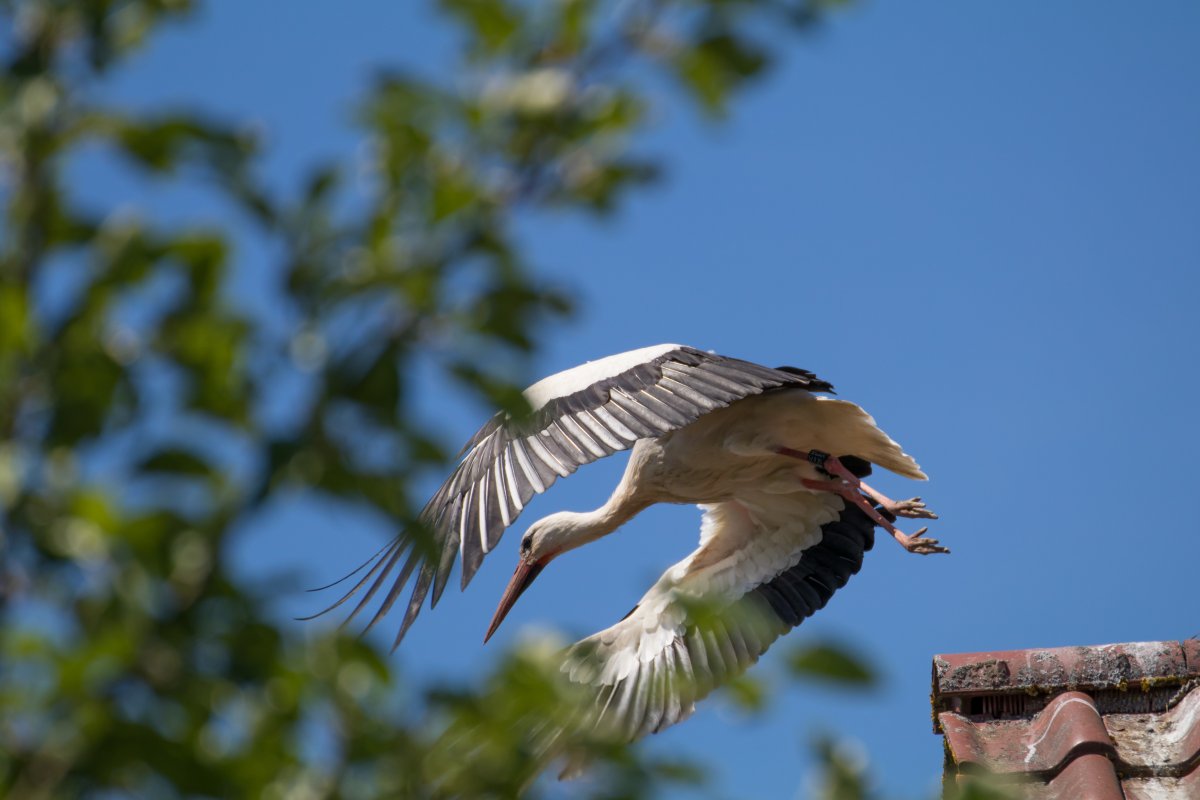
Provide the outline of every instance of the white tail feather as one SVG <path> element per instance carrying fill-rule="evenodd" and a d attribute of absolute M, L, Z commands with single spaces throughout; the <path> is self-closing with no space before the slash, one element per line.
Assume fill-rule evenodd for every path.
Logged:
<path fill-rule="evenodd" d="M 814 402 L 804 404 L 806 428 L 822 432 L 820 438 L 829 438 L 829 448 L 816 444 L 818 449 L 828 449 L 836 455 L 852 454 L 903 476 L 919 480 L 927 480 L 927 476 L 912 457 L 905 453 L 899 445 L 877 426 L 874 419 L 860 407 L 848 401 L 820 397 Z"/>

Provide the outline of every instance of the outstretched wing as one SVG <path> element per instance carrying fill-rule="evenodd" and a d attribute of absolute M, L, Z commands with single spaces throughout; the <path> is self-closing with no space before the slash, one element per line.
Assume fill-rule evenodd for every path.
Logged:
<path fill-rule="evenodd" d="M 604 358 L 548 377 L 524 391 L 534 413 L 526 420 L 516 420 L 503 413 L 496 415 L 467 442 L 459 465 L 427 504 L 420 517 L 430 547 L 421 547 L 417 536 L 402 533 L 363 567 L 370 566 L 365 575 L 334 604 L 320 613 L 328 613 L 365 587 L 369 586 L 349 618 L 353 618 L 378 592 L 401 564 L 367 630 L 388 612 L 415 572 L 417 580 L 393 647 L 397 647 L 432 590 L 431 607 L 435 606 L 448 581 L 456 555 L 461 551 L 463 588 L 531 498 L 583 465 L 629 447 L 640 438 L 656 437 L 685 426 L 710 411 L 763 391 L 788 386 L 815 391 L 832 391 L 832 387 L 809 372 L 790 367 L 775 369 L 678 345 L 659 345 Z"/>
<path fill-rule="evenodd" d="M 757 506 L 736 501 L 706 506 L 700 549 L 666 573 L 624 620 L 570 648 L 563 669 L 572 682 L 595 688 L 595 704 L 585 714 L 584 724 L 598 726 L 626 742 L 657 732 L 690 716 L 696 702 L 755 663 L 775 639 L 817 611 L 860 569 L 864 553 L 874 545 L 874 525 L 863 512 L 832 495 L 798 493 Z"/>

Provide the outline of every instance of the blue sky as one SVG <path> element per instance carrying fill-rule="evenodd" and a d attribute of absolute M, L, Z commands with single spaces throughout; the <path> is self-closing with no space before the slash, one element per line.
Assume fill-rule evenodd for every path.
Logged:
<path fill-rule="evenodd" d="M 694 719 L 650 741 L 650 747 L 700 758 L 717 772 L 722 797 L 803 797 L 809 736 L 827 730 L 863 743 L 879 785 L 891 798 L 929 795 L 941 774 L 941 741 L 929 731 L 930 658 L 936 653 L 1184 638 L 1200 631 L 1196 583 L 1200 533 L 1195 506 L 1200 425 L 1194 415 L 1200 351 L 1200 5 L 1178 0 L 1153 3 L 864 3 L 842 12 L 818 35 L 788 40 L 777 71 L 736 103 L 729 121 L 711 126 L 665 96 L 644 149 L 666 158 L 668 178 L 606 222 L 541 216 L 522 222 L 521 237 L 546 277 L 576 290 L 582 313 L 545 342 L 542 374 L 620 350 L 673 340 L 757 361 L 811 368 L 865 408 L 920 461 L 933 480 L 919 487 L 889 475 L 876 482 L 893 497 L 920 493 L 942 517 L 932 532 L 955 551 L 950 557 L 917 558 L 881 536 L 860 574 L 819 614 L 769 652 L 755 673 L 780 677 L 782 652 L 807 637 L 838 637 L 868 655 L 886 675 L 882 688 L 863 696 L 784 682 L 765 716 L 747 720 L 719 697 L 708 700 Z M 284 189 L 318 156 L 347 156 L 360 146 L 348 119 L 374 68 L 402 63 L 428 69 L 451 56 L 445 29 L 423 6 L 380 2 L 278 4 L 212 2 L 193 23 L 173 29 L 120 73 L 106 95 L 145 108 L 198 103 L 267 132 L 267 178 Z M 482 633 L 515 561 L 516 536 L 509 536 L 464 595 L 454 594 L 418 622 L 394 660 L 412 678 L 477 675 L 502 648 L 535 626 L 582 636 L 622 616 L 661 571 L 694 547 L 700 512 L 675 506 L 650 510 L 617 534 L 555 563 L 519 603 L 491 645 L 481 646 Z M 328 504 L 288 501 L 249 525 L 232 553 L 246 579 L 293 569 L 303 586 L 323 583 L 364 558 L 390 532 L 378 521 Z M 535 503 L 526 516 L 599 505 L 623 467 L 612 459 L 588 468 Z M 426 410 L 450 439 L 468 436 L 488 411 L 431 395 Z M 248 242 L 240 254 L 238 291 L 254 293 L 271 255 Z M 201 197 L 181 196 L 155 213 L 192 221 L 220 214 Z M 81 191 L 98 199 L 124 190 L 100 163 L 90 165 Z M 311 597 L 279 597 L 280 617 L 312 610 Z M 147 202 L 132 189 L 122 203 Z"/>

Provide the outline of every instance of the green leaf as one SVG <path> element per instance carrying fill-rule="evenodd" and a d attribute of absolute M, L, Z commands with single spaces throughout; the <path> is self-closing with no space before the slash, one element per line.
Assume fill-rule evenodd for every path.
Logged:
<path fill-rule="evenodd" d="M 502 0 L 442 0 L 440 4 L 446 11 L 454 15 L 463 22 L 470 32 L 474 40 L 472 46 L 480 55 L 492 54 L 506 47 L 514 38 L 520 29 L 522 21 L 521 13 L 514 5 Z"/>
<path fill-rule="evenodd" d="M 1021 800 L 1026 796 L 1019 785 L 1015 786 L 1011 783 L 1005 783 L 1001 777 L 984 774 L 979 775 L 963 775 L 956 781 L 946 783 L 947 790 L 944 795 L 944 800 Z"/>
<path fill-rule="evenodd" d="M 203 122 L 196 116 L 175 115 L 153 120 L 135 120 L 116 117 L 110 118 L 109 127 L 114 139 L 126 154 L 148 169 L 157 172 L 170 172 L 186 160 L 197 160 L 223 172 L 235 169 L 255 148 L 254 142 L 245 136 L 221 127 Z"/>
<path fill-rule="evenodd" d="M 125 369 L 103 350 L 95 339 L 85 340 L 81 331 L 73 331 L 71 335 L 63 339 L 56 363 L 46 365 L 53 399 L 48 440 L 56 444 L 73 445 L 101 433 L 107 423 L 124 409 L 117 390 L 129 380 Z"/>
<path fill-rule="evenodd" d="M 25 351 L 32 342 L 27 296 L 26 292 L 19 284 L 9 283 L 0 283 L 0 357 L 7 357 L 14 351 Z"/>
<path fill-rule="evenodd" d="M 792 651 L 788 656 L 787 663 L 792 673 L 798 677 L 811 678 L 851 686 L 865 687 L 874 685 L 877 680 L 874 670 L 865 659 L 843 646 L 832 643 L 818 643 L 806 645 Z"/>
<path fill-rule="evenodd" d="M 675 72 L 705 111 L 716 116 L 725 112 L 727 96 L 742 83 L 759 74 L 769 62 L 765 52 L 727 30 L 723 30 L 684 47 L 675 60 Z"/>
<path fill-rule="evenodd" d="M 530 416 L 531 410 L 528 400 L 524 397 L 521 386 L 511 380 L 491 374 L 472 362 L 462 361 L 451 366 L 452 374 L 460 381 L 485 397 L 492 405 L 519 420 Z"/>
<path fill-rule="evenodd" d="M 818 764 L 818 774 L 815 779 L 813 796 L 819 800 L 869 800 L 872 796 L 867 787 L 866 765 L 859 748 L 850 742 L 838 741 L 827 735 L 820 735 L 815 740 L 813 746 Z"/>
<path fill-rule="evenodd" d="M 448 164 L 440 168 L 433 187 L 431 218 L 433 222 L 439 222 L 476 204 L 481 198 L 479 191 L 462 169 L 458 169 Z"/>
<path fill-rule="evenodd" d="M 726 697 L 732 700 L 743 711 L 754 713 L 762 711 L 766 707 L 767 697 L 767 689 L 761 681 L 753 677 L 744 674 L 734 678 L 723 685 L 722 690 Z"/>
<path fill-rule="evenodd" d="M 141 462 L 137 467 L 139 471 L 191 476 L 198 476 L 211 474 L 212 469 L 206 461 L 197 455 L 184 449 L 174 448 L 159 449 Z"/>

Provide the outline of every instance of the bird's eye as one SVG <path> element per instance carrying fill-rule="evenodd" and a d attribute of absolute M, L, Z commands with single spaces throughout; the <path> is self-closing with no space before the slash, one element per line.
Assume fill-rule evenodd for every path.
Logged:
<path fill-rule="evenodd" d="M 524 553 L 528 553 L 531 549 L 532 542 L 530 538 L 526 538 L 521 540 L 521 551 Z"/>

